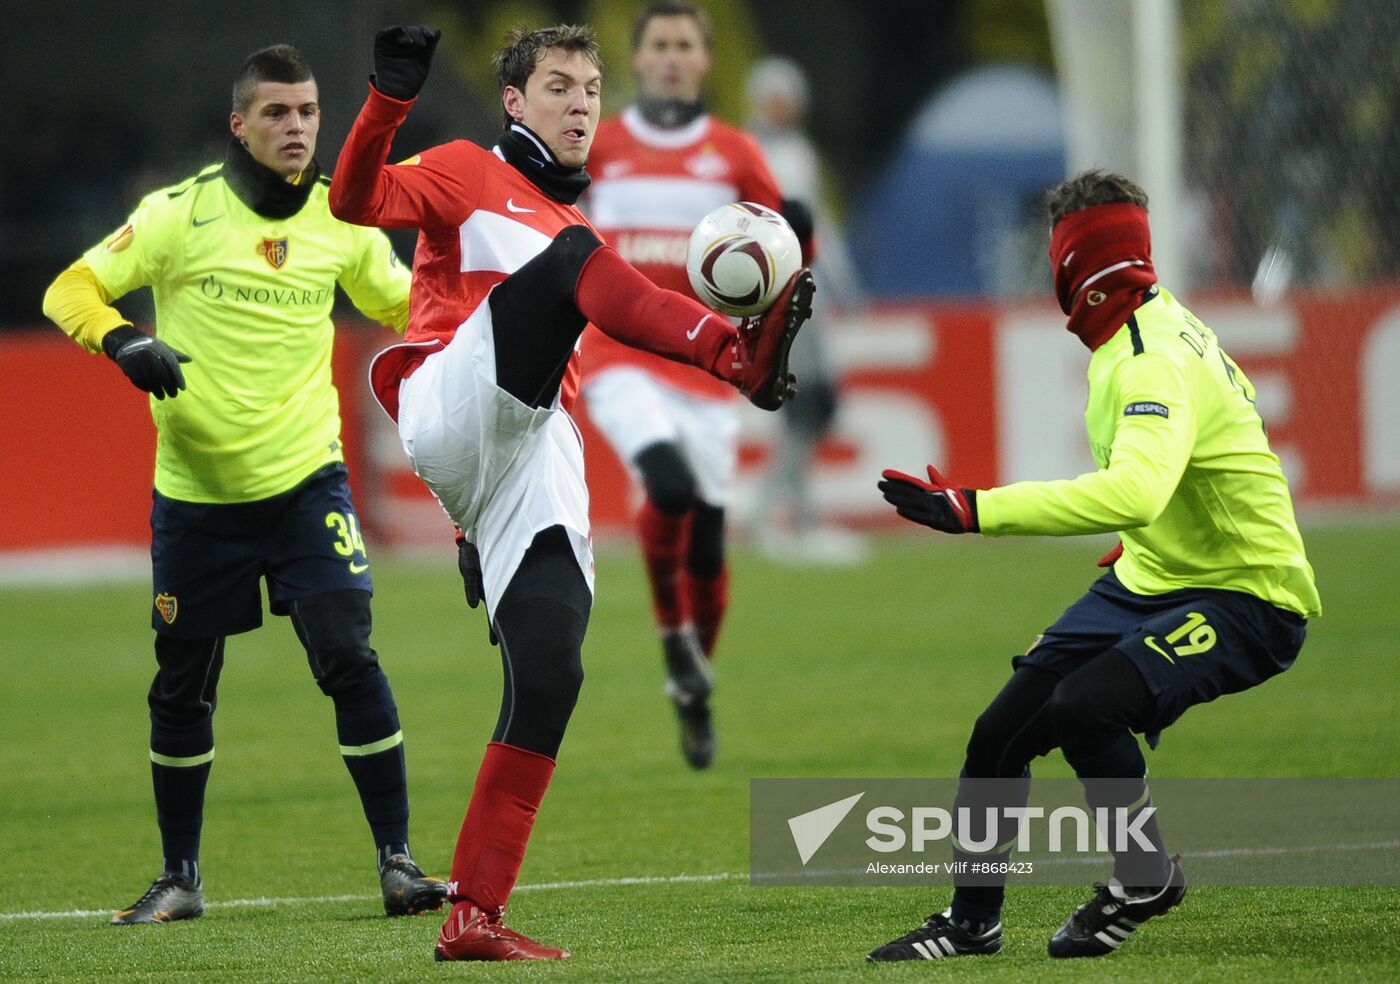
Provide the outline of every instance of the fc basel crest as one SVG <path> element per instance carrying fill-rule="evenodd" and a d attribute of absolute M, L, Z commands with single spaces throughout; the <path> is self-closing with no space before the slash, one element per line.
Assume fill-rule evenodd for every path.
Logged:
<path fill-rule="evenodd" d="M 288 239 L 284 237 L 280 239 L 262 239 L 257 248 L 258 254 L 263 256 L 274 269 L 279 269 L 285 264 L 288 254 Z"/>
<path fill-rule="evenodd" d="M 164 593 L 156 595 L 154 602 L 155 607 L 163 619 L 168 624 L 173 624 L 177 616 L 178 602 L 177 597 Z"/>

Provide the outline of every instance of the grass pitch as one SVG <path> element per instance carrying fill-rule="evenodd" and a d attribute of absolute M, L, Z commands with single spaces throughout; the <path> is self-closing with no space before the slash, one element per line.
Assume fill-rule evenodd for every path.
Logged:
<path fill-rule="evenodd" d="M 388 921 L 381 914 L 369 837 L 336 747 L 331 705 L 316 689 L 285 619 L 230 641 L 222 686 L 202 859 L 209 908 L 203 920 L 161 927 L 107 927 L 109 911 L 134 899 L 157 872 L 160 854 L 151 801 L 144 694 L 153 670 L 145 583 L 0 591 L 0 979 L 14 980 L 209 981 L 496 979 L 619 980 L 862 980 L 926 979 L 1336 981 L 1400 979 L 1400 889 L 1199 889 L 1110 958 L 1052 963 L 1044 941 L 1088 889 L 1014 889 L 1007 898 L 1005 952 L 994 958 L 870 968 L 862 955 L 947 904 L 945 889 L 753 888 L 746 883 L 748 779 L 771 776 L 956 776 L 970 723 L 1009 673 L 1008 662 L 1094 578 L 1098 543 L 945 539 L 910 530 L 856 571 L 781 569 L 739 549 L 734 553 L 733 604 L 717 660 L 719 759 L 708 773 L 691 773 L 680 760 L 639 564 L 631 550 L 605 551 L 585 658 L 587 681 L 507 919 L 526 934 L 573 949 L 574 960 L 558 965 L 433 965 L 437 915 Z M 1393 642 L 1400 634 L 1400 525 L 1305 528 L 1325 607 L 1295 668 L 1260 689 L 1188 712 L 1149 760 L 1156 776 L 1394 776 L 1400 747 L 1393 716 L 1400 675 Z M 480 613 L 465 608 L 449 545 L 436 565 L 377 556 L 375 643 L 394 686 L 407 738 L 415 853 L 425 868 L 444 874 L 481 753 L 495 720 L 501 673 Z M 1060 759 L 1038 763 L 1037 775 L 1070 775 Z"/>

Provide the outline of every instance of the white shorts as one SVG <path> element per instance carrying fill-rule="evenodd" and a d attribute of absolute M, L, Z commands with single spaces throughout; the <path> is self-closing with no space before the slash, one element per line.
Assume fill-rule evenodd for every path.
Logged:
<path fill-rule="evenodd" d="M 591 419 L 637 479 L 634 459 L 638 452 L 661 441 L 677 444 L 696 477 L 698 497 L 708 505 L 724 508 L 730 504 L 736 471 L 738 419 L 733 402 L 696 396 L 666 385 L 640 368 L 621 366 L 601 371 L 585 382 L 583 389 Z"/>
<path fill-rule="evenodd" d="M 591 593 L 595 584 L 581 438 L 574 423 L 556 399 L 552 408 L 530 408 L 495 385 L 495 357 L 490 306 L 484 302 L 458 329 L 450 344 L 426 358 L 418 369 L 399 385 L 399 437 L 414 469 L 480 553 L 488 612 L 493 613 L 535 535 L 553 525 L 565 527 Z"/>

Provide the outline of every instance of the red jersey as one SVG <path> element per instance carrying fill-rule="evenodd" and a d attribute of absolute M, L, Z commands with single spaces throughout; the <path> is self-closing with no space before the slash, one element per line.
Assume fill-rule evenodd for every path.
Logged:
<path fill-rule="evenodd" d="M 371 369 L 371 385 L 382 406 L 397 420 L 398 384 L 430 354 L 445 346 L 494 286 L 545 249 L 564 227 L 589 224 L 578 208 L 552 199 L 498 153 L 461 139 L 432 148 L 397 165 L 385 166 L 391 139 L 412 105 L 383 95 L 372 87 L 342 149 L 330 189 L 331 212 L 344 221 L 384 228 L 416 228 L 420 230 L 414 261 L 406 342 L 382 352 Z M 561 404 L 570 411 L 578 393 L 580 370 L 576 349 L 561 385 Z"/>
<path fill-rule="evenodd" d="M 667 130 L 647 123 L 635 106 L 600 124 L 587 164 L 592 181 L 584 201 L 587 211 L 601 237 L 657 285 L 695 297 L 684 266 L 690 232 L 708 212 L 725 204 L 745 199 L 780 210 L 782 196 L 756 141 L 740 130 L 706 114 L 681 127 Z M 733 387 L 702 371 L 623 345 L 590 325 L 582 347 L 587 373 L 620 364 L 639 366 L 670 385 L 698 395 L 728 400 L 734 395 Z"/>

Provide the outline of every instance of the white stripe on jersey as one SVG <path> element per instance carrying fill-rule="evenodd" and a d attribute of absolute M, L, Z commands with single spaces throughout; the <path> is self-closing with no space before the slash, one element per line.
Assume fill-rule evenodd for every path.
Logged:
<path fill-rule="evenodd" d="M 627 228 L 670 229 L 689 231 L 711 210 L 738 200 L 740 190 L 733 183 L 701 180 L 691 177 L 638 176 L 596 180 L 590 189 L 589 218 L 596 227 L 603 230 Z"/>
<path fill-rule="evenodd" d="M 550 245 L 552 237 L 511 218 L 478 208 L 459 228 L 459 240 L 462 272 L 481 271 L 497 271 L 511 274 Z"/>

